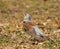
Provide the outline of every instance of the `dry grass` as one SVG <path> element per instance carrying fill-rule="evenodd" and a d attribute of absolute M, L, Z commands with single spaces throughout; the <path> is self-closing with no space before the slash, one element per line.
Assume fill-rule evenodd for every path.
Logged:
<path fill-rule="evenodd" d="M 60 1 L 58 0 L 0 0 L 0 49 L 60 49 Z M 27 33 L 22 30 L 22 24 L 21 24 L 25 13 L 26 14 L 27 13 L 31 14 L 32 19 L 32 23 L 33 22 L 38 25 L 43 32 L 47 35 L 54 40 L 54 42 L 52 41 L 48 42 L 48 41 L 41 42 L 41 43 L 37 41 L 34 41 L 33 37 L 32 39 L 31 36 L 27 34 Z"/>

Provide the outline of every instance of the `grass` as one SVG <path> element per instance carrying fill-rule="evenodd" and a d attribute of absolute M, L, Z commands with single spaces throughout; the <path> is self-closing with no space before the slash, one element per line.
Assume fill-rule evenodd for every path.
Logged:
<path fill-rule="evenodd" d="M 60 49 L 60 35 L 59 37 L 60 34 L 58 30 L 60 30 L 60 10 L 59 12 L 60 8 L 60 1 L 58 0 L 46 0 L 48 1 L 40 0 L 22 0 L 24 1 L 20 0 L 16 1 L 18 0 L 9 0 L 11 1 L 5 0 L 0 0 L 0 23 L 2 24 L 6 24 L 2 26 L 0 26 L 0 48 L 5 49 L 3 48 L 8 49 L 8 48 L 13 49 Z M 22 21 L 24 17 L 24 13 L 25 15 L 27 13 L 31 14 L 32 22 L 36 22 L 34 23 L 37 24 L 44 33 L 48 36 L 54 40 L 49 42 L 47 40 L 43 42 L 39 42 L 34 40 L 34 38 L 29 35 L 25 32 L 23 31 L 22 26 Z"/>

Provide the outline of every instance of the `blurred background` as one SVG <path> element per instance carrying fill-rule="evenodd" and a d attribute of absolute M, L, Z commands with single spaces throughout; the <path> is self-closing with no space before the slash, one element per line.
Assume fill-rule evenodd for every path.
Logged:
<path fill-rule="evenodd" d="M 60 49 L 60 0 L 0 0 L 0 49 Z M 31 15 L 32 21 L 33 22 L 37 25 L 38 25 L 41 30 L 48 36 L 54 40 L 54 42 L 50 41 L 52 42 L 45 41 L 40 43 L 41 42 L 35 41 L 34 42 L 34 38 L 29 35 L 25 32 L 24 32 L 22 28 L 22 24 L 24 16 L 27 12 L 28 13 Z"/>

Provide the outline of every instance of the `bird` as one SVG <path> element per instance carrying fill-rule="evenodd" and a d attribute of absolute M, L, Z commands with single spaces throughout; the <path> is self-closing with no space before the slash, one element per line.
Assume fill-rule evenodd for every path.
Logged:
<path fill-rule="evenodd" d="M 31 19 L 31 15 L 27 13 L 26 14 L 24 17 L 23 22 L 23 30 L 33 37 L 35 37 L 33 38 L 40 42 L 43 41 L 44 37 L 46 40 L 52 40 L 47 36 L 39 29 L 38 25 L 37 25 L 33 23 L 32 23 Z"/>

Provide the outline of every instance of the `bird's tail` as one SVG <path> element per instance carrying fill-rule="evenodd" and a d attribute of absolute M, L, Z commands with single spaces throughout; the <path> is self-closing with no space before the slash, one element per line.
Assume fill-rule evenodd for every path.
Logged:
<path fill-rule="evenodd" d="M 51 42 L 53 42 L 55 41 L 47 36 L 44 36 L 44 38 Z"/>
<path fill-rule="evenodd" d="M 55 42 L 55 41 L 47 36 L 44 37 L 50 42 L 50 44 L 56 43 Z"/>
<path fill-rule="evenodd" d="M 49 36 L 44 36 L 44 38 L 50 41 L 52 39 L 48 37 Z"/>

